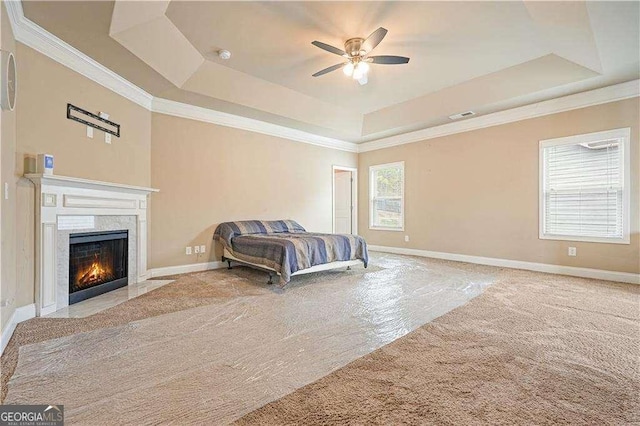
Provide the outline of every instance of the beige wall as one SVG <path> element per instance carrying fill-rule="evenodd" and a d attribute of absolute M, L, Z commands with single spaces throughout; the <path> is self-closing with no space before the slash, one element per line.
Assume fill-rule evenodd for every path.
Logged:
<path fill-rule="evenodd" d="M 98 84 L 55 62 L 25 45 L 18 44 L 20 88 L 19 101 L 25 113 L 18 116 L 18 157 L 46 152 L 55 156 L 55 174 L 143 186 L 150 184 L 150 142 L 151 134 L 150 121 L 151 113 L 144 108 L 120 96 Z M 95 113 L 100 111 L 109 113 L 111 120 L 121 125 L 121 138 L 112 137 L 112 144 L 105 144 L 103 133 L 96 130 L 93 139 L 86 138 L 86 126 L 66 118 L 66 108 L 68 102 Z M 18 174 L 23 172 L 23 161 L 18 161 Z"/>
<path fill-rule="evenodd" d="M 370 244 L 562 265 L 636 273 L 640 272 L 639 199 L 640 185 L 639 98 L 626 100 L 513 123 L 360 154 L 359 159 L 360 232 Z M 540 140 L 612 129 L 631 126 L 631 245 L 625 245 L 543 240 L 538 239 L 538 144 Z M 405 232 L 376 231 L 368 229 L 368 168 L 372 165 L 405 160 Z M 568 246 L 577 247 L 577 257 L 567 257 Z M 404 242 L 404 235 L 410 235 L 410 242 Z"/>
<path fill-rule="evenodd" d="M 25 158 L 41 153 L 53 154 L 55 159 L 55 174 L 83 178 L 142 186 L 150 186 L 150 161 L 151 113 L 147 110 L 29 48 L 19 43 L 17 47 L 18 83 L 17 146 L 9 160 L 14 169 L 14 183 L 17 179 L 17 213 L 15 225 L 16 238 L 11 251 L 17 254 L 13 267 L 16 273 L 18 287 L 16 305 L 23 306 L 34 302 L 34 185 L 28 180 L 20 177 L 25 173 Z M 66 118 L 66 106 L 68 102 L 93 112 L 106 111 L 112 120 L 121 124 L 121 138 L 113 137 L 111 145 L 104 142 L 104 133 L 95 130 L 93 139 L 86 138 L 86 127 Z"/>
<path fill-rule="evenodd" d="M 152 187 L 160 189 L 160 193 L 151 195 L 151 235 L 149 267 L 153 268 L 218 260 L 220 255 L 211 252 L 212 235 L 217 225 L 225 221 L 252 219 L 295 219 L 310 231 L 332 232 L 331 194 L 332 190 L 332 165 L 356 167 L 358 155 L 231 128 L 159 114 L 152 114 Z M 206 245 L 207 251 L 204 256 L 185 255 L 185 246 Z"/>
<path fill-rule="evenodd" d="M 16 231 L 15 223 L 16 219 L 16 183 L 18 179 L 16 175 L 15 164 L 16 132 L 16 115 L 19 107 L 18 103 L 14 111 L 2 111 L 0 120 L 1 132 L 0 172 L 1 176 L 0 188 L 1 232 L 1 255 L 0 300 L 13 300 L 12 304 L 0 309 L 0 322 L 2 331 L 17 306 L 16 297 L 17 286 L 16 281 L 16 255 L 15 251 Z M 1 50 L 16 53 L 16 45 L 6 11 L 4 1 L 0 10 L 1 20 L 1 36 L 0 42 Z M 9 183 L 9 200 L 4 199 L 4 182 Z"/>

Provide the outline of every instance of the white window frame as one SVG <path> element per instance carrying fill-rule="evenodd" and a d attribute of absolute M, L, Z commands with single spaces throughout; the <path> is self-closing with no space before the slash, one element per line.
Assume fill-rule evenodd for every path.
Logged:
<path fill-rule="evenodd" d="M 539 239 L 584 242 L 589 242 L 619 244 L 630 244 L 630 200 L 631 188 L 630 165 L 630 128 L 620 128 L 611 130 L 539 141 Z M 544 234 L 545 224 L 545 196 L 544 192 L 545 184 L 545 173 L 544 148 L 553 146 L 597 142 L 605 139 L 618 139 L 622 141 L 620 145 L 622 159 L 621 159 L 623 191 L 623 234 L 621 238 L 590 237 Z"/>
<path fill-rule="evenodd" d="M 404 161 L 389 163 L 374 165 L 369 167 L 369 229 L 373 230 L 394 231 L 403 232 L 405 228 L 405 174 Z M 401 223 L 401 227 L 397 228 L 393 227 L 388 227 L 374 226 L 373 214 L 374 212 L 373 208 L 374 200 L 374 172 L 383 169 L 390 168 L 392 167 L 400 167 L 402 175 L 402 184 L 400 209 Z"/>

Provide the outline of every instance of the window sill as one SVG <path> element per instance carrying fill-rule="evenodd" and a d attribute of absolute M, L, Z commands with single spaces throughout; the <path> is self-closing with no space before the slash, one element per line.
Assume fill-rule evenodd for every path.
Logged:
<path fill-rule="evenodd" d="M 369 229 L 371 230 L 390 231 L 402 232 L 404 231 L 404 227 L 400 228 L 396 228 L 378 227 L 374 227 L 370 226 Z"/>
<path fill-rule="evenodd" d="M 577 242 L 589 242 L 593 243 L 614 244 L 620 244 L 629 245 L 630 241 L 629 235 L 618 239 L 609 238 L 587 237 L 570 236 L 556 235 L 539 235 L 539 239 L 544 240 L 570 241 Z"/>

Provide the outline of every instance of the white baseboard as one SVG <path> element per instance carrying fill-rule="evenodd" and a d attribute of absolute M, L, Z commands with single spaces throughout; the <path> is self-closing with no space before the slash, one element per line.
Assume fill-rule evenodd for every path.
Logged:
<path fill-rule="evenodd" d="M 150 269 L 147 273 L 151 278 L 192 272 L 196 272 L 209 270 L 222 268 L 226 265 L 224 262 L 218 261 L 212 261 L 210 262 L 199 263 L 193 264 L 181 265 L 165 267 Z"/>
<path fill-rule="evenodd" d="M 12 336 L 17 324 L 21 322 L 35 317 L 36 313 L 36 308 L 35 304 L 36 303 L 16 308 L 4 330 L 2 331 L 0 355 L 2 354 Z"/>
<path fill-rule="evenodd" d="M 471 263 L 516 269 L 521 269 L 540 272 L 589 278 L 635 284 L 640 284 L 640 274 L 628 273 L 595 269 L 538 263 L 505 259 L 484 257 L 416 249 L 383 246 L 369 245 L 368 248 L 373 251 L 433 258 Z"/>

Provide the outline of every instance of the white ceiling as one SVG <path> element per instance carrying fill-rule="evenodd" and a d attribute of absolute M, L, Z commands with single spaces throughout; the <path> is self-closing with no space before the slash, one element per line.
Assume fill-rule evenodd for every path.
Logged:
<path fill-rule="evenodd" d="M 266 2 L 158 1 L 136 2 L 120 0 L 113 2 L 24 2 L 25 16 L 153 94 L 330 136 L 358 142 L 441 124 L 448 121 L 449 115 L 472 109 L 480 114 L 639 78 L 640 70 L 640 2 Z M 412 60 L 406 65 L 373 65 L 368 84 L 362 87 L 339 71 L 316 78 L 310 75 L 343 59 L 310 45 L 317 39 L 341 48 L 346 38 L 365 37 L 381 25 L 390 31 L 373 53 L 407 56 Z M 223 48 L 232 51 L 232 59 L 223 62 L 214 53 Z"/>

